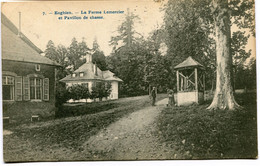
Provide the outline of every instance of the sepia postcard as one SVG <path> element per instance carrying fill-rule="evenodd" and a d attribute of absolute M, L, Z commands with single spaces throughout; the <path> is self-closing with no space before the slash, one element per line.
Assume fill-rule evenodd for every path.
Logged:
<path fill-rule="evenodd" d="M 257 116 L 255 5 L 254 0 L 182 0 L 100 1 L 37 1 L 1 2 L 1 61 L 2 85 L 1 92 L 3 136 L 3 159 L 5 163 L 61 161 L 114 161 L 169 160 L 258 159 Z"/>

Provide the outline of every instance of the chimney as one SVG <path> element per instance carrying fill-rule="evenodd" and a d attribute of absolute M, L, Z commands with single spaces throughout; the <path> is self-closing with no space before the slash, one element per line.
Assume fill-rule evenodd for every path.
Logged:
<path fill-rule="evenodd" d="M 97 67 L 96 62 L 93 67 L 94 69 L 94 74 L 97 75 Z"/>
<path fill-rule="evenodd" d="M 87 54 L 86 57 L 86 63 L 91 63 L 92 61 L 92 55 Z"/>
<path fill-rule="evenodd" d="M 88 61 L 92 62 L 92 55 L 89 55 L 89 59 L 91 60 Z"/>
<path fill-rule="evenodd" d="M 21 37 L 21 12 L 19 12 L 19 26 L 18 33 L 18 37 Z"/>

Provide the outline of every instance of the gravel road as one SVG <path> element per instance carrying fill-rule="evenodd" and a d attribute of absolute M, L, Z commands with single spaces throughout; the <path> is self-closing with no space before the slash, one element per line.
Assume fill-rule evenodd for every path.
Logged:
<path fill-rule="evenodd" d="M 150 106 L 135 112 L 127 116 L 122 118 L 101 131 L 97 134 L 91 137 L 88 141 L 84 143 L 83 147 L 86 153 L 90 153 L 93 160 L 138 160 L 161 159 L 166 159 L 173 154 L 172 150 L 167 149 L 165 145 L 160 143 L 157 136 L 161 134 L 156 130 L 156 121 L 158 116 L 163 109 L 166 105 L 169 99 L 164 99 L 157 102 L 155 107 Z"/>

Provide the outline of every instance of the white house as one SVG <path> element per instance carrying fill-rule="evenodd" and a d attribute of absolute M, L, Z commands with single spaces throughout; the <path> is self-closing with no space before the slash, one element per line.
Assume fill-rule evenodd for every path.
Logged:
<path fill-rule="evenodd" d="M 92 61 L 92 57 L 91 55 L 87 55 L 86 58 L 86 63 L 81 66 L 71 74 L 60 80 L 61 81 L 65 83 L 67 87 L 71 86 L 75 84 L 80 84 L 84 85 L 89 88 L 90 93 L 92 89 L 92 86 L 96 86 L 94 85 L 98 82 L 106 81 L 104 82 L 110 82 L 112 86 L 111 89 L 111 93 L 109 97 L 107 98 L 112 100 L 114 99 L 118 99 L 118 88 L 119 82 L 121 82 L 123 81 L 119 78 L 115 76 L 115 74 L 108 70 L 104 71 L 101 71 Z M 87 102 L 91 102 L 93 100 L 88 99 Z"/>

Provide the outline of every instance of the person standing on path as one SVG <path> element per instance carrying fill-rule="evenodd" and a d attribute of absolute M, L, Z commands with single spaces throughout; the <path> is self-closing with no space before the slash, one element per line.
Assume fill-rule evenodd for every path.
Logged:
<path fill-rule="evenodd" d="M 174 106 L 175 105 L 174 100 L 174 91 L 170 89 L 168 91 L 168 99 L 169 97 L 168 102 L 168 106 Z"/>
<path fill-rule="evenodd" d="M 155 106 L 156 97 L 156 93 L 155 88 L 154 86 L 151 92 L 152 100 L 152 106 Z"/>

